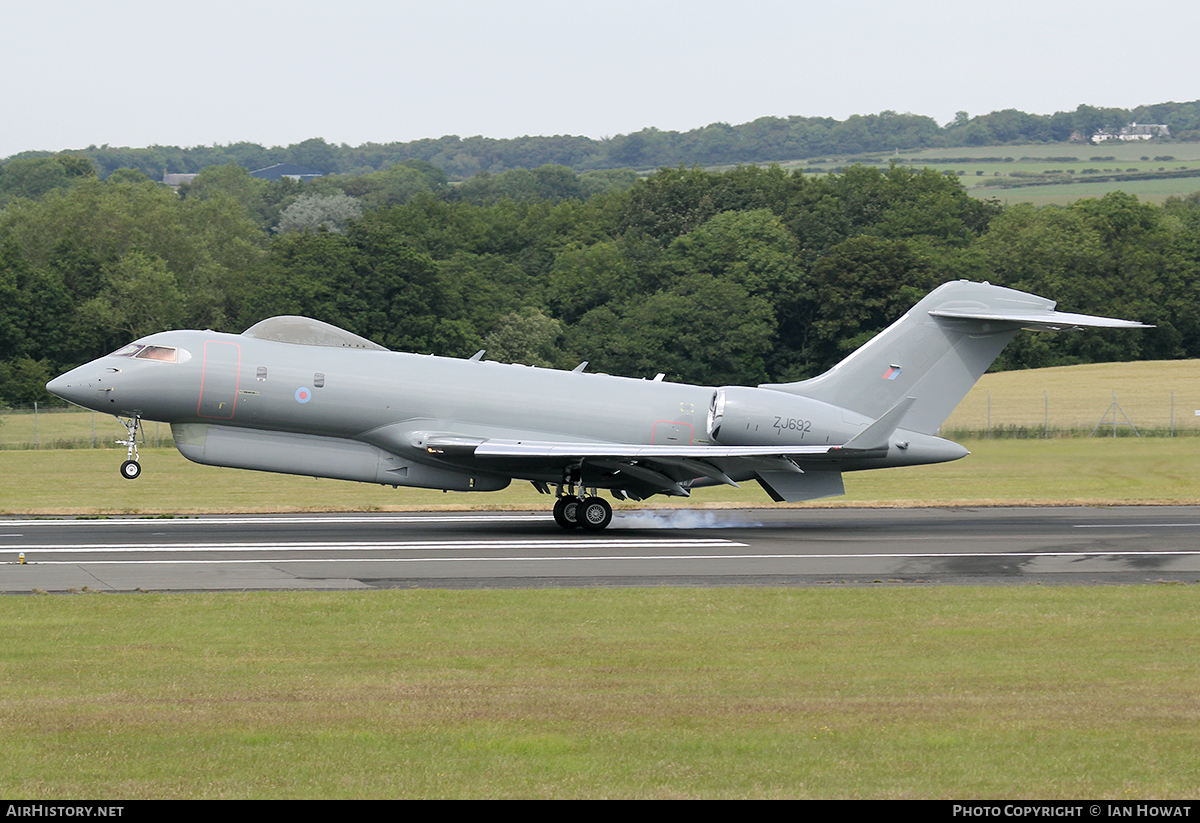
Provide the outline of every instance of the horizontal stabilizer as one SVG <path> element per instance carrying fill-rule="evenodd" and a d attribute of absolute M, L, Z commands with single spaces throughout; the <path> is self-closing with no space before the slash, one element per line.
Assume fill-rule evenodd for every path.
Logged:
<path fill-rule="evenodd" d="M 952 320 L 975 321 L 990 324 L 1017 324 L 1022 329 L 1051 331 L 1074 330 L 1089 328 L 1118 328 L 1122 329 L 1145 328 L 1153 328 L 1153 326 L 1127 320 L 1047 310 L 1043 311 L 1008 311 L 936 309 L 929 312 L 931 316 Z"/>

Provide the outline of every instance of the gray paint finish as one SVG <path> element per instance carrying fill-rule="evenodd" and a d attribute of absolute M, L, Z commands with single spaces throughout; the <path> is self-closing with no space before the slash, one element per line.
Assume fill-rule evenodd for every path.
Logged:
<path fill-rule="evenodd" d="M 518 478 L 584 501 L 585 489 L 609 489 L 617 496 L 643 499 L 657 493 L 687 496 L 694 487 L 757 480 L 774 500 L 795 501 L 842 494 L 842 471 L 942 462 L 967 455 L 963 447 L 935 436 L 939 426 L 1019 329 L 1146 328 L 1140 323 L 1056 312 L 1053 301 L 992 285 L 960 281 L 944 284 L 827 374 L 798 383 L 708 387 L 488 362 L 392 352 L 329 324 L 298 317 L 270 318 L 239 335 L 202 331 L 162 331 L 50 381 L 48 390 L 76 404 L 125 418 L 169 422 L 179 451 L 193 461 L 214 465 L 387 484 L 470 491 L 497 490 Z"/>

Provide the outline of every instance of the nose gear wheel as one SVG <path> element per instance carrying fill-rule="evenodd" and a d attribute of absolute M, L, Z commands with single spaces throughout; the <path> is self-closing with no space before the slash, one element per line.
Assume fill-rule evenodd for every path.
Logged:
<path fill-rule="evenodd" d="M 127 479 L 135 479 L 141 474 L 141 467 L 138 461 L 138 433 L 141 428 L 141 422 L 140 417 L 135 415 L 127 420 L 120 417 L 116 418 L 128 429 L 126 439 L 114 441 L 119 445 L 127 445 L 127 458 L 120 467 L 120 474 Z M 144 431 L 141 439 L 144 444 Z"/>

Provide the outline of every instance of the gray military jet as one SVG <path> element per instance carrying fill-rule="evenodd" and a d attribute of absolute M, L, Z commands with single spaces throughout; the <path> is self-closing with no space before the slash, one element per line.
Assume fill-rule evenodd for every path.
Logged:
<path fill-rule="evenodd" d="M 936 436 L 939 426 L 1020 329 L 1148 328 L 1138 322 L 1058 312 L 1052 300 L 986 283 L 946 282 L 849 357 L 821 376 L 795 383 L 710 387 L 586 373 L 584 367 L 563 371 L 484 361 L 482 352 L 467 360 L 393 352 L 333 325 L 290 315 L 263 320 L 239 335 L 204 331 L 168 331 L 152 334 L 50 381 L 48 391 L 80 406 L 115 415 L 128 430 L 122 476 L 138 478 L 137 444 L 142 420 L 168 422 L 178 450 L 191 461 L 212 465 L 385 484 L 462 491 L 493 491 L 519 478 L 557 497 L 553 517 L 563 528 L 605 529 L 613 509 L 597 492 L 605 488 L 617 499 L 643 500 L 657 493 L 685 497 L 696 487 L 756 480 L 774 501 L 800 501 L 843 494 L 842 472 L 951 461 L 969 454 L 962 446 Z"/>

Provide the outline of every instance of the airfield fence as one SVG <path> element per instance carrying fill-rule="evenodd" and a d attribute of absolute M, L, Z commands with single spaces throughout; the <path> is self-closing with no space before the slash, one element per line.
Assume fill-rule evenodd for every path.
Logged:
<path fill-rule="evenodd" d="M 1200 436 L 1200 390 L 1141 392 L 1132 389 L 1125 392 L 1092 388 L 1087 390 L 1033 391 L 1025 389 L 997 390 L 975 388 L 967 396 L 942 426 L 941 435 L 953 439 L 994 438 L 1027 439 L 1085 437 L 1149 437 Z M 125 429 L 113 416 L 70 407 L 30 406 L 0 410 L 0 450 L 59 449 L 124 449 L 114 442 L 125 437 Z M 169 425 L 153 422 L 143 423 L 144 446 L 153 448 L 173 445 Z"/>
<path fill-rule="evenodd" d="M 126 431 L 114 416 L 80 409 L 76 407 L 46 406 L 37 404 L 0 410 L 0 450 L 61 449 L 126 449 L 114 443 L 118 439 L 124 439 Z M 169 425 L 153 422 L 143 422 L 142 435 L 145 439 L 144 445 L 150 448 L 173 445 Z"/>
<path fill-rule="evenodd" d="M 953 439 L 988 438 L 1032 439 L 1082 437 L 1153 437 L 1200 436 L 1200 392 L 1180 393 L 1168 390 L 1150 396 L 1132 390 L 1123 394 L 1116 390 L 1093 390 L 1083 393 L 1074 391 L 1000 392 L 985 389 L 968 395 L 942 426 L 941 435 Z"/>

